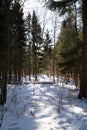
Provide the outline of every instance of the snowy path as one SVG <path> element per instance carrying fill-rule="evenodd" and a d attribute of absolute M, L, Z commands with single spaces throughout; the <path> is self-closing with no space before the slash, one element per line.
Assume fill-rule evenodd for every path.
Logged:
<path fill-rule="evenodd" d="M 57 111 L 55 105 L 55 94 L 57 89 L 53 86 L 53 84 L 48 83 L 46 84 L 37 84 L 21 85 L 23 86 L 17 85 L 19 86 L 13 85 L 13 87 L 9 87 L 9 91 L 8 89 L 10 95 L 8 97 L 7 108 L 9 112 L 5 114 L 6 117 L 9 113 L 10 118 L 6 120 L 9 123 L 3 122 L 2 127 L 5 130 L 45 130 L 43 129 L 49 130 L 53 130 L 55 127 L 55 130 L 57 130 L 57 123 L 58 123 L 56 119 L 57 117 Z M 7 129 L 3 127 L 5 123 L 7 125 Z M 30 127 L 29 125 L 30 123 Z M 20 126 L 22 127 L 19 127 Z"/>
<path fill-rule="evenodd" d="M 36 92 L 35 97 L 38 97 L 38 101 L 37 105 L 38 103 L 38 108 L 36 109 L 36 113 L 35 118 L 36 116 L 36 121 L 38 124 L 38 128 L 36 129 L 41 130 L 46 130 L 44 129 L 49 130 L 55 130 L 53 129 L 57 130 L 58 129 L 57 126 L 58 121 L 57 123 L 57 116 L 56 118 L 57 114 L 57 111 L 55 105 L 55 96 L 56 96 L 54 92 L 55 92 L 55 88 L 53 87 L 51 86 L 53 85 L 48 84 L 44 86 L 43 84 L 42 88 L 44 89 L 40 89 L 42 90 L 38 92 L 38 95 Z"/>
<path fill-rule="evenodd" d="M 74 86 L 66 86 L 62 88 L 58 87 L 58 85 L 56 84 L 37 84 L 29 83 L 31 84 L 13 85 L 9 85 L 8 90 L 8 99 L 7 103 L 5 107 L 5 114 L 3 120 L 2 127 L 1 125 L 0 130 L 87 130 L 87 102 L 81 101 L 74 98 L 72 100 L 72 95 L 69 88 Z M 60 109 L 60 114 L 59 111 L 59 107 Z M 74 94 L 75 94 L 74 90 L 73 93 Z M 60 104 L 60 108 L 59 106 Z"/>

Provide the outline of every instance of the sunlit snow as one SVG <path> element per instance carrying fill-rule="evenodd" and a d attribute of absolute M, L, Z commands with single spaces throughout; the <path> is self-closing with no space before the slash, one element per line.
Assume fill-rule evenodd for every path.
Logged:
<path fill-rule="evenodd" d="M 2 125 L 0 128 L 0 130 L 87 130 L 87 101 L 83 99 L 84 100 L 80 100 L 77 98 L 78 92 L 80 90 L 75 90 L 75 86 L 72 84 L 68 84 L 67 86 L 64 82 L 62 83 L 58 82 L 54 83 L 52 83 L 52 77 L 48 77 L 45 75 L 40 75 L 38 76 L 38 80 L 35 84 L 33 77 L 32 76 L 32 81 L 28 81 L 28 75 L 25 80 L 25 78 L 23 78 L 23 80 L 22 84 L 17 85 L 15 84 L 9 84 L 8 87 L 7 98 L 7 102 L 5 106 L 4 105 Z M 1 105 L 0 107 L 1 109 Z"/>

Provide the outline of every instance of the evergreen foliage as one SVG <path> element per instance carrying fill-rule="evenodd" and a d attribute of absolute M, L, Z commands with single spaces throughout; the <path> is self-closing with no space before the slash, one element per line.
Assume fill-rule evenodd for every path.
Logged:
<path fill-rule="evenodd" d="M 38 21 L 38 19 L 36 15 L 35 11 L 33 11 L 32 22 L 32 27 L 31 31 L 32 37 L 32 42 L 31 40 L 32 44 L 32 51 L 33 65 L 33 75 L 35 76 L 35 80 L 37 80 L 37 74 L 39 73 L 39 69 L 41 62 L 41 50 L 43 42 L 43 40 L 42 36 L 41 27 Z"/>
<path fill-rule="evenodd" d="M 31 80 L 32 68 L 32 56 L 31 52 L 32 54 L 31 40 L 31 15 L 29 12 L 25 22 L 26 26 L 27 34 L 27 42 L 26 55 L 25 68 L 25 75 L 28 74 L 29 76 L 29 80 Z M 28 68 L 28 69 L 27 70 L 27 68 Z"/>
<path fill-rule="evenodd" d="M 57 64 L 59 68 L 61 73 L 63 74 L 70 73 L 68 74 L 73 74 L 74 76 L 74 78 L 78 78 L 79 74 L 80 76 L 81 66 L 81 62 L 82 42 L 81 43 L 80 39 L 78 39 L 76 30 L 73 25 L 71 21 L 66 25 L 65 22 L 65 20 L 62 25 L 61 32 L 59 37 L 58 44 L 55 46 L 58 46 L 56 50 L 57 56 L 56 56 L 58 60 Z"/>
<path fill-rule="evenodd" d="M 83 98 L 81 97 L 87 98 L 87 59 L 86 61 L 87 53 L 87 36 L 86 38 L 87 30 L 87 16 L 86 18 L 87 14 L 87 1 L 85 0 L 80 1 L 82 2 L 81 7 L 82 16 L 83 30 L 83 43 L 82 56 L 81 65 L 81 69 L 80 78 L 81 76 L 80 83 L 80 89 L 79 98 Z M 67 10 L 65 9 L 70 6 L 71 6 L 80 0 L 60 0 L 62 1 L 58 0 L 59 1 L 49 0 L 51 1 L 46 0 L 45 3 L 46 1 L 49 8 L 50 6 L 50 9 L 56 10 L 54 9 L 58 8 L 60 12 L 62 10 L 64 9 L 63 13 L 64 12 L 65 14 Z M 76 23 L 75 25 L 77 26 Z"/>
<path fill-rule="evenodd" d="M 5 103 L 6 103 L 7 87 L 6 83 L 7 83 L 8 70 L 9 66 L 9 52 L 10 36 L 10 9 L 11 1 L 7 1 L 9 0 L 5 1 L 0 1 L 0 85 L 1 83 L 0 87 L 1 91 L 1 96 L 0 94 L 1 98 L 0 101 L 2 105 Z"/>
<path fill-rule="evenodd" d="M 44 71 L 49 72 L 47 71 L 52 71 L 50 70 L 52 66 L 53 65 L 49 62 L 51 62 L 52 56 L 52 50 L 53 52 L 52 47 L 52 39 L 50 37 L 48 29 L 45 35 L 43 49 L 43 67 Z M 49 65 L 49 63 L 50 63 L 50 64 Z"/>
<path fill-rule="evenodd" d="M 21 79 L 21 78 L 23 71 L 23 64 L 25 51 L 26 43 L 25 44 L 26 40 L 25 27 L 23 16 L 23 11 L 21 7 L 19 2 L 16 2 L 13 4 L 12 17 L 13 15 L 12 20 L 13 18 L 12 25 L 12 31 L 14 39 L 14 41 L 12 45 L 12 48 L 11 49 L 13 50 L 12 54 L 12 58 L 13 62 L 12 60 L 12 65 L 14 72 L 15 77 L 15 81 L 20 81 Z"/>

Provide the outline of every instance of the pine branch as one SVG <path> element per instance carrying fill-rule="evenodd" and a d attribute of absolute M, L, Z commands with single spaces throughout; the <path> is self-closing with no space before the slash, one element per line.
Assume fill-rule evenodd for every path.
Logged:
<path fill-rule="evenodd" d="M 72 4 L 78 1 L 79 0 L 72 0 L 60 1 L 56 1 L 50 0 L 46 2 L 46 6 L 52 10 L 55 10 L 57 8 L 63 8 Z"/>

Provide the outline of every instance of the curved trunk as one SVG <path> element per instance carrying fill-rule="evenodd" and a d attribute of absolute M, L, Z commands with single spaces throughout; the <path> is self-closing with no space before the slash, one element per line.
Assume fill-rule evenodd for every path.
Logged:
<path fill-rule="evenodd" d="M 81 97 L 87 98 L 87 0 L 83 0 L 83 8 L 82 9 L 83 13 L 82 11 L 83 15 L 83 45 L 82 60 L 81 75 L 80 89 L 79 98 L 83 98 Z"/>

